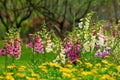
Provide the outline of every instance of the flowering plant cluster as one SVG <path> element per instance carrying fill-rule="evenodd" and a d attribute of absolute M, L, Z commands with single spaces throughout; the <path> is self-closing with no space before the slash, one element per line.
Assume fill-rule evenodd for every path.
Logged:
<path fill-rule="evenodd" d="M 88 62 L 84 61 L 84 62 L 80 60 L 77 60 L 78 64 L 77 66 L 73 66 L 72 64 L 67 64 L 63 66 L 62 66 L 59 64 L 54 63 L 50 62 L 46 62 L 41 64 L 42 65 L 34 66 L 31 67 L 31 65 L 26 66 L 22 65 L 19 67 L 13 64 L 14 65 L 9 65 L 8 68 L 7 66 L 8 72 L 1 72 L 0 75 L 0 79 L 3 80 L 119 80 L 120 78 L 120 65 L 114 64 L 115 63 L 110 63 L 107 61 L 106 60 L 102 60 L 95 64 L 93 64 L 90 62 Z"/>
<path fill-rule="evenodd" d="M 10 29 L 9 32 L 8 34 L 7 32 L 7 37 L 5 38 L 7 38 L 4 42 L 4 46 L 1 50 L 0 48 L 0 55 L 4 56 L 7 55 L 5 56 L 16 57 L 14 58 L 19 59 L 21 55 L 21 44 L 19 36 L 19 32 L 14 32 L 14 29 Z M 14 33 L 14 34 L 13 35 L 13 33 Z"/>
<path fill-rule="evenodd" d="M 33 50 L 33 52 L 42 53 L 44 53 L 44 48 L 42 47 L 42 43 L 38 34 L 32 35 L 34 34 L 29 34 L 30 40 L 30 41 L 27 45 L 28 48 L 32 48 Z"/>
<path fill-rule="evenodd" d="M 99 48 L 95 54 L 95 57 L 101 58 L 105 58 L 104 59 L 108 57 L 109 55 L 110 57 L 110 48 L 108 47 L 106 47 L 104 51 L 101 51 Z"/>
<path fill-rule="evenodd" d="M 80 50 L 81 46 L 81 42 L 79 41 L 76 42 L 78 43 L 73 43 L 72 38 L 71 36 L 70 39 L 69 37 L 67 41 L 67 39 L 65 40 L 64 41 L 64 45 L 63 43 L 64 47 L 64 50 L 66 54 L 67 58 L 69 58 L 71 64 L 72 63 L 76 62 L 76 60 L 81 57 L 80 56 L 81 48 Z"/>

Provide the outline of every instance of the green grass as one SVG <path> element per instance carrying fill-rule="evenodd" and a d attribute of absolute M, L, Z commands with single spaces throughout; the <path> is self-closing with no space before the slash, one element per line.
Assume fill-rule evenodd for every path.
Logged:
<path fill-rule="evenodd" d="M 30 48 L 26 48 L 26 45 L 24 44 L 23 43 L 21 47 L 22 49 L 21 55 L 20 59 L 16 60 L 14 60 L 14 64 L 18 66 L 31 64 L 31 60 L 33 56 L 32 53 L 33 55 L 32 49 Z M 53 60 L 54 58 L 55 60 L 55 56 L 58 54 L 51 53 L 47 53 L 44 55 L 45 54 L 35 53 L 35 58 L 34 56 L 35 60 L 39 60 L 38 64 L 39 63 L 41 63 L 45 61 L 49 61 L 48 62 Z M 3 68 L 4 68 L 5 62 L 5 57 L 4 56 L 0 56 L 0 69 Z M 0 42 L 0 47 L 1 49 L 3 45 L 1 41 Z M 10 59 L 11 61 L 11 59 L 12 58 L 8 59 L 8 64 Z"/>

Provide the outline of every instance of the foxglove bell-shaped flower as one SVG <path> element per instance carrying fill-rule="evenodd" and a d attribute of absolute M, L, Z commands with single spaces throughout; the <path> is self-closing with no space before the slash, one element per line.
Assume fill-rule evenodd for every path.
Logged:
<path fill-rule="evenodd" d="M 4 48 L 0 49 L 0 55 L 5 56 L 6 52 Z"/>

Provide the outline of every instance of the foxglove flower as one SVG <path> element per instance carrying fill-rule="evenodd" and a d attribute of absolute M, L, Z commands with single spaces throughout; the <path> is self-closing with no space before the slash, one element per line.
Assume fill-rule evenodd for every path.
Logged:
<path fill-rule="evenodd" d="M 32 47 L 34 45 L 32 44 L 34 43 L 30 42 L 25 46 L 28 48 Z"/>
<path fill-rule="evenodd" d="M 102 58 L 103 54 L 100 49 L 98 50 L 97 50 L 96 54 L 95 52 L 95 57 Z"/>
<path fill-rule="evenodd" d="M 110 48 L 108 47 L 102 52 L 100 49 L 95 53 L 95 57 L 102 58 L 106 58 L 106 56 L 110 56 Z"/>
<path fill-rule="evenodd" d="M 4 48 L 0 49 L 0 55 L 5 56 L 6 52 Z"/>
<path fill-rule="evenodd" d="M 39 35 L 35 34 L 35 36 L 34 36 L 31 34 L 29 34 L 31 41 L 25 46 L 28 48 L 33 48 L 34 50 L 33 51 L 40 53 L 44 53 L 44 49 L 43 49 L 41 41 L 39 37 Z"/>

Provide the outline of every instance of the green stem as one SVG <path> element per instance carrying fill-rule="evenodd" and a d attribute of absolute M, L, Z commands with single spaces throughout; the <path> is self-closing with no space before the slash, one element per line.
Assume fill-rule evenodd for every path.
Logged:
<path fill-rule="evenodd" d="M 35 51 L 34 50 L 34 46 L 33 49 L 32 59 L 33 65 L 35 62 L 34 57 Z"/>
<path fill-rule="evenodd" d="M 8 59 L 7 54 L 6 52 L 5 59 L 5 73 L 7 70 L 7 63 Z"/>
<path fill-rule="evenodd" d="M 12 57 L 12 65 L 14 63 L 15 59 L 16 58 Z"/>

